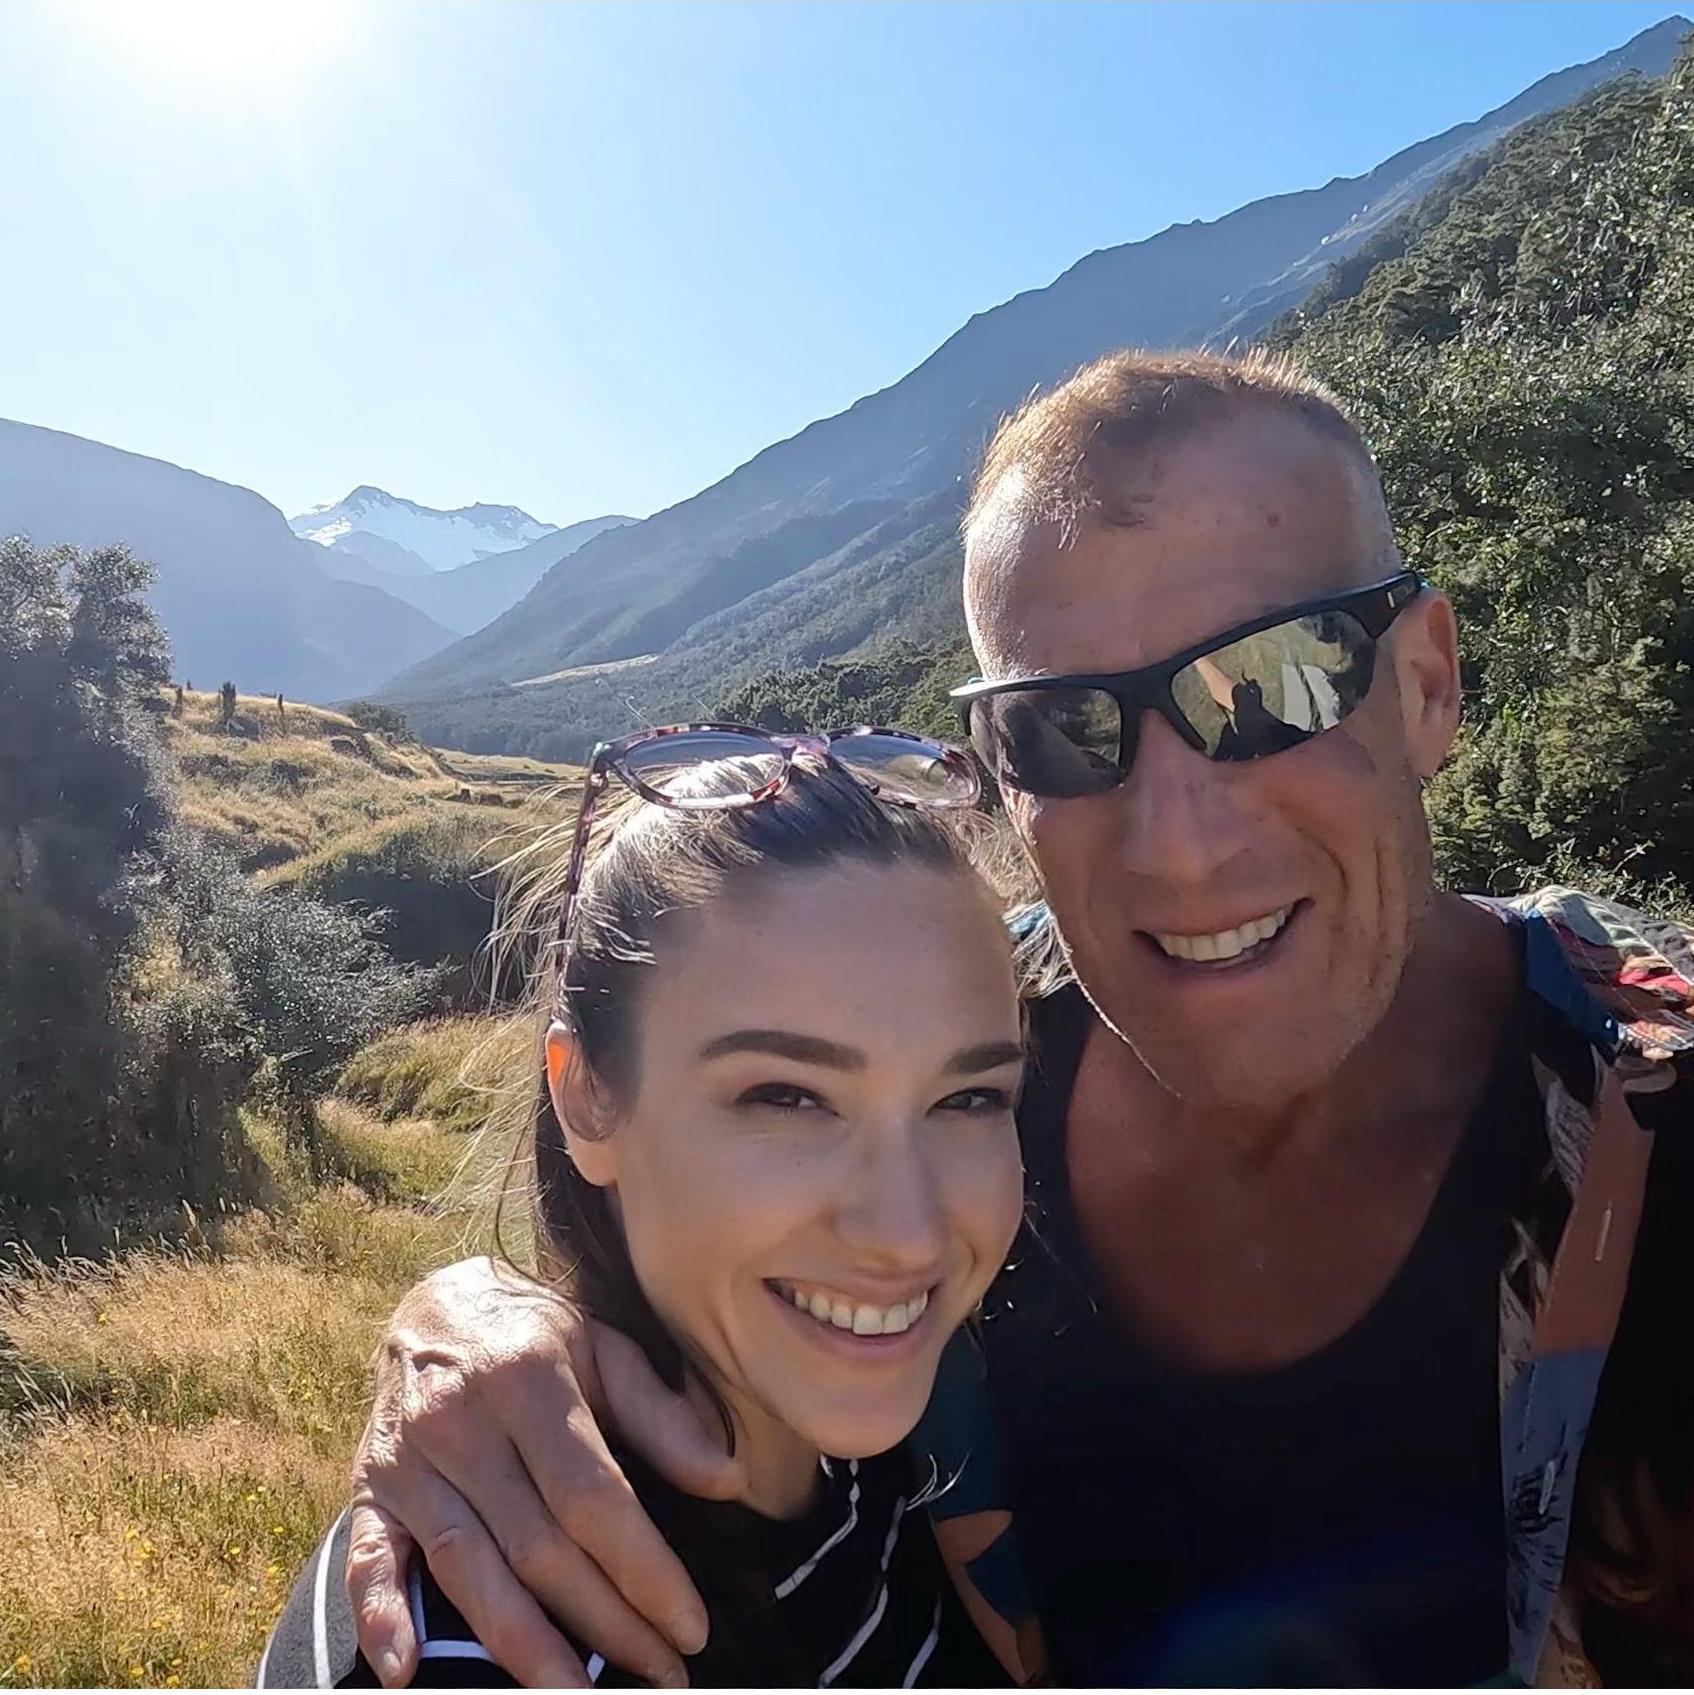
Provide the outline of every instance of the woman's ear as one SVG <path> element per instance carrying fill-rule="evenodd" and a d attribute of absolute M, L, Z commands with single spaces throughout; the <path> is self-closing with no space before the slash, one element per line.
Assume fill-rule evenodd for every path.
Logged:
<path fill-rule="evenodd" d="M 545 1049 L 548 1086 L 554 1110 L 564 1134 L 567 1153 L 582 1178 L 598 1187 L 616 1186 L 616 1156 L 608 1126 L 602 1124 L 603 1114 L 577 1039 L 565 1025 L 555 1020 L 547 1031 Z"/>

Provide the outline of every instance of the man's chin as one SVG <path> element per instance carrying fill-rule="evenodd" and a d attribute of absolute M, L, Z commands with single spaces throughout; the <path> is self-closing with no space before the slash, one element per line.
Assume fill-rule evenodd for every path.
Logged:
<path fill-rule="evenodd" d="M 1329 1019 L 1316 1028 L 1304 1019 L 1296 1029 L 1256 1031 L 1250 1045 L 1231 1040 L 1228 1027 L 1199 1031 L 1139 1027 L 1129 1032 L 1119 1031 L 1109 1018 L 1105 1021 L 1124 1039 L 1148 1073 L 1164 1091 L 1188 1107 L 1218 1114 L 1233 1112 L 1259 1117 L 1278 1115 L 1322 1087 L 1342 1065 L 1355 1044 L 1351 1021 Z"/>

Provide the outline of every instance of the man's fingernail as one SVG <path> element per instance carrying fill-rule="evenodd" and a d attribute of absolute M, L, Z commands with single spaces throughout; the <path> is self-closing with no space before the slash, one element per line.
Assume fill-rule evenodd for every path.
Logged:
<path fill-rule="evenodd" d="M 375 1669 L 380 1680 L 385 1687 L 398 1685 L 402 1680 L 402 1662 L 398 1653 L 392 1649 L 385 1649 L 379 1652 Z"/>
<path fill-rule="evenodd" d="M 675 1616 L 670 1623 L 667 1633 L 678 1651 L 686 1655 L 699 1653 L 706 1645 L 708 1634 L 708 1621 L 703 1614 L 692 1610 Z"/>
<path fill-rule="evenodd" d="M 689 1680 L 684 1667 L 667 1665 L 657 1671 L 654 1681 L 661 1687 L 680 1689 L 689 1687 Z"/>

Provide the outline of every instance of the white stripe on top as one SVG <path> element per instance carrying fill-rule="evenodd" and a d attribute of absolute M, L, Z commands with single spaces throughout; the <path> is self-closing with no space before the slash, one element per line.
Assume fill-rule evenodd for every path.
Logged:
<path fill-rule="evenodd" d="M 313 1655 L 315 1687 L 325 1689 L 334 1687 L 329 1661 L 326 1607 L 329 1564 L 336 1537 L 348 1514 L 345 1509 L 332 1525 L 319 1550 L 313 1585 Z"/>
<path fill-rule="evenodd" d="M 454 1658 L 479 1659 L 493 1664 L 493 1656 L 478 1642 L 471 1639 L 432 1637 L 428 1634 L 423 1594 L 421 1564 L 415 1558 L 409 1569 L 408 1596 L 420 1658 Z"/>
<path fill-rule="evenodd" d="M 941 1614 L 941 1602 L 938 1597 L 930 1631 L 904 1676 L 902 1688 L 913 1688 L 919 1676 L 937 1646 Z"/>
<path fill-rule="evenodd" d="M 786 1599 L 808 1578 L 821 1560 L 847 1537 L 857 1525 L 860 1490 L 858 1479 L 858 1460 L 850 1460 L 849 1473 L 853 1480 L 848 1497 L 848 1515 L 844 1523 L 837 1528 L 810 1557 L 776 1587 L 774 1593 L 777 1600 Z"/>
<path fill-rule="evenodd" d="M 906 1505 L 905 1499 L 901 1497 L 896 1500 L 881 1559 L 881 1579 L 877 1598 L 870 1614 L 841 1653 L 821 1674 L 818 1681 L 820 1687 L 830 1686 L 862 1649 L 881 1621 L 888 1602 L 887 1574 L 893 1551 L 897 1541 Z"/>

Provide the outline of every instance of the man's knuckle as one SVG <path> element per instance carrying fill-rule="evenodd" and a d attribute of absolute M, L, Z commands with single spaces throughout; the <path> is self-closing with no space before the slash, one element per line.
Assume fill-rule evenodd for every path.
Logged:
<path fill-rule="evenodd" d="M 594 1483 L 572 1493 L 560 1503 L 555 1515 L 563 1530 L 573 1543 L 582 1546 L 604 1544 L 623 1522 L 627 1501 L 621 1490 L 603 1483 Z"/>
<path fill-rule="evenodd" d="M 395 1565 L 387 1540 L 374 1533 L 368 1537 L 355 1538 L 350 1543 L 346 1560 L 346 1577 L 349 1588 L 362 1592 L 394 1581 Z"/>
<path fill-rule="evenodd" d="M 450 1574 L 464 1565 L 470 1555 L 471 1539 L 468 1527 L 459 1521 L 449 1521 L 433 1526 L 419 1538 L 419 1545 L 426 1562 L 437 1575 Z"/>
<path fill-rule="evenodd" d="M 559 1573 L 566 1551 L 564 1540 L 556 1531 L 538 1529 L 519 1533 L 505 1540 L 502 1551 L 509 1567 L 526 1588 L 533 1591 Z"/>

